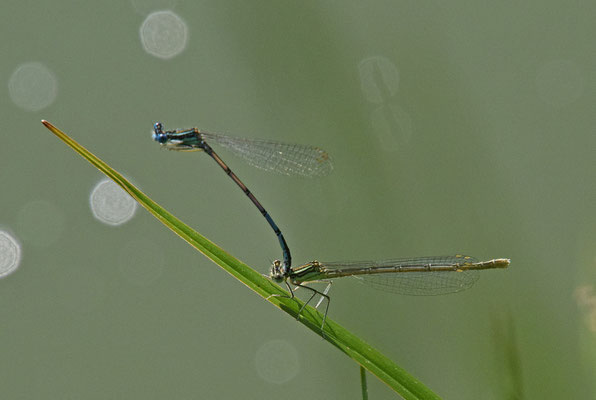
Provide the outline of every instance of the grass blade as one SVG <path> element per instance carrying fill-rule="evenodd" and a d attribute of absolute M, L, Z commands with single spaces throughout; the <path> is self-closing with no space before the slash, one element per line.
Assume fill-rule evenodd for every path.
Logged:
<path fill-rule="evenodd" d="M 162 223 L 215 263 L 272 304 L 296 318 L 303 303 L 299 300 L 280 297 L 269 297 L 274 294 L 289 295 L 284 290 L 192 229 L 151 199 L 128 181 L 124 177 L 48 121 L 42 120 L 43 124 L 59 138 L 122 188 Z M 299 321 L 312 331 L 326 340 L 381 380 L 406 399 L 440 399 L 437 395 L 412 376 L 381 353 L 331 319 L 327 318 L 324 337 L 320 329 L 323 315 L 309 305 L 300 316 Z"/>
<path fill-rule="evenodd" d="M 362 396 L 363 400 L 368 400 L 368 391 L 367 384 L 366 371 L 361 365 L 359 369 L 360 371 L 361 386 L 362 392 Z"/>

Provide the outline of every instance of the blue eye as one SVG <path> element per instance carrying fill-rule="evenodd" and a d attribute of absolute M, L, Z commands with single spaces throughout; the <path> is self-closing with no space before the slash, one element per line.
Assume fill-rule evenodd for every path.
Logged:
<path fill-rule="evenodd" d="M 153 139 L 159 143 L 162 144 L 166 143 L 168 139 L 166 134 L 164 133 L 158 133 L 154 132 L 153 135 Z"/>

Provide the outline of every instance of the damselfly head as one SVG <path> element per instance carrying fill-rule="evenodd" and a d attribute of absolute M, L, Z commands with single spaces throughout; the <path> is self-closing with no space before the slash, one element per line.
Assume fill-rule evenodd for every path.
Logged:
<path fill-rule="evenodd" d="M 277 282 L 281 282 L 285 280 L 285 277 L 283 263 L 279 260 L 275 260 L 272 265 L 270 272 L 270 278 L 275 281 Z"/>
<path fill-rule="evenodd" d="M 168 139 L 167 134 L 163 132 L 163 128 L 162 123 L 158 122 L 154 124 L 154 130 L 153 135 L 152 135 L 154 140 L 161 144 L 165 144 L 166 143 Z"/>

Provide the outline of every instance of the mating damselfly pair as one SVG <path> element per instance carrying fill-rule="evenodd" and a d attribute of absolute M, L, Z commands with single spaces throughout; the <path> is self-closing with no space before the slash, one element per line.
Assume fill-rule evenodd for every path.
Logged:
<path fill-rule="evenodd" d="M 168 149 L 180 151 L 205 151 L 241 189 L 262 214 L 276 235 L 282 249 L 283 261 L 275 260 L 271 268 L 269 277 L 279 283 L 284 282 L 289 290 L 289 297 L 294 298 L 294 290 L 300 287 L 310 290 L 312 294 L 300 310 L 298 316 L 317 294 L 322 295 L 317 307 L 323 299 L 328 299 L 321 328 L 323 330 L 330 301 L 328 294 L 329 286 L 322 292 L 305 285 L 315 282 L 328 282 L 336 278 L 351 276 L 382 289 L 410 295 L 435 295 L 459 292 L 472 286 L 478 280 L 478 271 L 487 269 L 506 268 L 510 263 L 510 259 L 500 258 L 482 262 L 472 257 L 460 255 L 405 258 L 380 261 L 345 262 L 321 262 L 315 261 L 293 268 L 290 250 L 281 231 L 270 215 L 247 187 L 223 161 L 207 142 L 213 142 L 237 155 L 251 165 L 266 170 L 288 175 L 313 176 L 322 176 L 332 172 L 333 166 L 329 154 L 320 148 L 306 145 L 290 144 L 267 140 L 243 138 L 200 131 L 196 128 L 182 130 L 164 131 L 161 123 L 154 123 L 153 139 Z"/>

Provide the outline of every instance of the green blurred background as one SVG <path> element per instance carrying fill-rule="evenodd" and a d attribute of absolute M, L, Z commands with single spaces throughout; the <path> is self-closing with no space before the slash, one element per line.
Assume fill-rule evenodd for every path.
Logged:
<path fill-rule="evenodd" d="M 284 232 L 297 265 L 312 260 L 353 260 L 464 253 L 480 258 L 511 257 L 509 270 L 485 271 L 475 287 L 460 294 L 436 297 L 411 297 L 376 291 L 347 278 L 333 285 L 330 317 L 360 335 L 446 399 L 593 399 L 596 324 L 595 127 L 596 6 L 590 2 L 439 2 L 422 4 L 402 1 L 161 1 L 52 2 L 2 1 L 0 78 L 5 88 L 0 98 L 2 112 L 0 229 L 18 240 L 22 258 L 18 269 L 0 281 L 0 381 L 3 399 L 185 399 L 210 398 L 359 399 L 358 365 L 241 285 L 139 208 L 129 222 L 115 227 L 95 220 L 89 206 L 89 195 L 102 176 L 39 124 L 42 118 L 52 122 L 133 181 L 153 199 L 224 248 L 265 274 L 281 250 L 265 220 L 208 156 L 161 151 L 150 135 L 153 122 L 162 121 L 166 129 L 197 126 L 204 130 L 320 146 L 333 155 L 335 171 L 320 179 L 288 178 L 252 169 L 222 150 L 220 154 L 254 192 Z M 396 397 L 385 385 L 369 377 L 371 400 Z"/>

